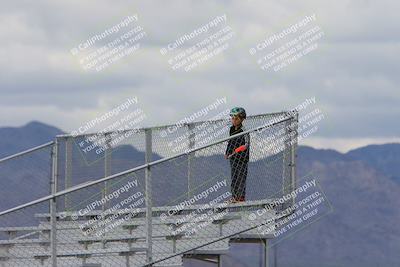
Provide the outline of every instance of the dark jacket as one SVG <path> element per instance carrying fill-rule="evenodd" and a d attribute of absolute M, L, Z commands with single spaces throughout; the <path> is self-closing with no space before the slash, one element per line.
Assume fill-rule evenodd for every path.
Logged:
<path fill-rule="evenodd" d="M 248 134 L 244 134 L 244 135 L 234 138 L 230 139 L 228 142 L 225 154 L 229 155 L 233 153 L 235 149 L 243 145 L 246 145 L 247 149 L 245 151 L 239 152 L 232 156 L 231 159 L 235 160 L 236 159 L 244 160 L 245 161 L 249 161 L 250 149 L 250 135 Z M 234 126 L 230 126 L 230 136 L 246 131 L 246 129 L 241 125 L 236 131 Z"/>

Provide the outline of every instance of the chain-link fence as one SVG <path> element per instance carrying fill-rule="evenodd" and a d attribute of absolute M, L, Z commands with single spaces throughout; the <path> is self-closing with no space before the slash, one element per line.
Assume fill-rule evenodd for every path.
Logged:
<path fill-rule="evenodd" d="M 295 156 L 296 150 L 297 114 L 289 113 L 284 116 L 278 114 L 249 117 L 245 131 L 229 137 L 227 120 L 182 126 L 173 131 L 172 126 L 106 133 L 102 142 L 98 135 L 88 142 L 87 136 L 59 136 L 52 147 L 51 195 L 27 204 L 0 213 L 0 262 L 8 266 L 84 266 L 90 264 L 100 266 L 142 266 L 159 263 L 181 265 L 181 254 L 218 253 L 227 249 L 229 238 L 249 232 L 269 220 L 273 221 L 276 209 L 251 218 L 253 211 L 261 208 L 293 190 L 295 186 Z M 213 135 L 210 127 L 222 133 Z M 119 143 L 115 147 L 106 144 Z M 182 148 L 174 149 L 182 144 Z M 95 141 L 101 142 L 94 146 Z"/>
<path fill-rule="evenodd" d="M 220 119 L 218 120 L 198 122 L 189 124 L 161 126 L 144 129 L 130 129 L 98 134 L 88 134 L 75 136 L 67 135 L 61 135 L 57 137 L 60 152 L 58 159 L 59 172 L 58 185 L 57 191 L 69 188 L 72 186 L 111 175 L 127 169 L 142 165 L 146 162 L 146 154 L 152 161 L 186 152 L 191 149 L 209 144 L 228 136 L 230 124 L 229 119 Z M 249 116 L 244 123 L 245 129 L 253 129 L 284 118 L 287 114 L 284 112 Z M 197 182 L 191 178 L 190 156 L 186 162 L 187 173 L 186 190 L 190 192 Z M 151 131 L 151 150 L 146 150 L 145 130 Z M 69 200 L 65 198 L 65 209 L 69 208 Z M 103 184 L 103 190 L 107 192 L 107 184 Z"/>

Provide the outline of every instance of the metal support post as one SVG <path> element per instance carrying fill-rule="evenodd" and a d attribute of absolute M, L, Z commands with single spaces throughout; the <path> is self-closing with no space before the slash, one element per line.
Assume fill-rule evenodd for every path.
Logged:
<path fill-rule="evenodd" d="M 66 137 L 65 140 L 65 170 L 64 185 L 64 189 L 67 189 L 71 187 L 72 183 L 71 184 L 72 172 L 72 138 L 74 137 Z M 64 210 L 67 211 L 70 205 L 68 197 L 68 195 L 64 195 Z"/>
<path fill-rule="evenodd" d="M 298 114 L 297 112 L 291 121 L 292 130 L 291 147 L 290 167 L 291 165 L 291 190 L 293 191 L 297 187 L 296 174 L 296 164 L 297 152 L 298 132 Z M 295 199 L 293 196 L 293 206 L 295 202 Z"/>
<path fill-rule="evenodd" d="M 191 188 L 192 179 L 191 167 L 192 169 L 191 163 L 193 155 L 193 153 L 188 153 L 188 171 L 187 176 L 188 174 L 187 185 L 187 189 L 188 198 L 189 200 L 192 195 Z M 188 138 L 189 140 L 188 146 L 188 150 L 190 150 L 194 148 L 195 144 L 195 139 L 194 124 L 188 124 L 188 128 L 189 134 Z"/>
<path fill-rule="evenodd" d="M 263 244 L 264 242 L 264 267 L 269 267 L 269 259 L 268 255 L 269 257 L 268 253 L 269 255 L 268 239 L 264 239 L 263 242 L 264 240 Z"/>
<path fill-rule="evenodd" d="M 57 205 L 56 201 L 56 197 L 52 197 L 50 200 L 50 219 L 51 229 L 50 236 L 51 258 L 52 266 L 55 267 L 57 266 L 57 248 L 56 225 L 57 221 L 56 212 Z M 58 183 L 57 185 L 58 173 L 58 160 L 59 144 L 57 138 L 52 149 L 51 155 L 52 159 L 52 169 L 51 188 L 51 192 L 53 196 L 57 191 Z"/>
<path fill-rule="evenodd" d="M 104 156 L 104 177 L 107 177 L 111 175 L 111 141 L 110 143 L 111 138 L 109 134 L 105 133 L 107 134 L 104 134 L 104 145 L 105 149 Z M 108 191 L 108 181 L 105 181 L 104 183 L 103 196 L 104 197 L 107 195 Z M 107 205 L 105 204 L 102 206 L 103 212 L 107 209 Z"/>
<path fill-rule="evenodd" d="M 106 133 L 104 135 L 104 148 L 105 146 L 104 155 L 104 177 L 107 177 L 111 175 L 111 156 L 112 152 L 111 143 L 111 138 L 110 134 Z M 103 198 L 107 196 L 109 183 L 110 182 L 106 181 L 104 182 L 103 195 L 102 193 Z M 104 214 L 108 207 L 107 202 L 105 202 L 102 206 L 102 213 Z M 104 239 L 102 241 L 102 246 L 105 250 L 106 247 L 106 243 Z M 102 233 L 102 238 L 103 238 L 105 234 L 105 230 L 103 234 Z M 104 224 L 103 229 L 105 229 L 106 225 L 107 224 Z M 106 217 L 104 217 L 104 220 L 106 220 Z"/>
<path fill-rule="evenodd" d="M 284 123 L 284 135 L 282 139 L 284 143 L 283 145 L 284 147 L 282 153 L 283 153 L 282 164 L 282 196 L 283 196 L 288 193 L 289 189 L 290 191 L 289 184 L 287 181 L 289 179 L 290 175 L 290 140 L 291 142 L 290 133 L 290 128 L 291 120 L 289 120 Z M 284 205 L 283 209 L 286 209 L 286 205 Z M 287 112 L 286 116 L 290 116 Z"/>
<path fill-rule="evenodd" d="M 150 166 L 147 166 L 145 170 L 145 190 L 146 212 L 146 234 L 147 254 L 146 252 L 147 258 L 147 263 L 152 262 L 152 190 L 151 171 Z M 146 147 L 145 154 L 145 162 L 148 163 L 152 161 L 152 129 L 145 129 L 145 143 Z"/>

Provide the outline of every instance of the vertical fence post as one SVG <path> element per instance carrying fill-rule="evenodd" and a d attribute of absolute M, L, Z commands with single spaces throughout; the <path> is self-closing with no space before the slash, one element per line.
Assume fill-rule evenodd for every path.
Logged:
<path fill-rule="evenodd" d="M 189 200 L 192 195 L 191 192 L 191 185 L 192 179 L 191 181 L 192 176 L 191 167 L 192 169 L 191 162 L 193 155 L 193 153 L 188 153 L 188 160 L 187 185 L 187 192 L 188 198 Z M 194 148 L 195 143 L 195 139 L 194 124 L 190 123 L 189 122 L 188 127 L 189 134 L 188 137 L 189 141 L 188 146 L 188 150 L 190 150 Z"/>
<path fill-rule="evenodd" d="M 72 185 L 71 181 L 72 177 L 72 138 L 74 137 L 66 137 L 65 140 L 65 170 L 64 185 L 64 189 L 68 189 Z M 68 197 L 68 194 L 64 196 L 64 207 L 65 211 L 67 211 L 70 205 Z"/>
<path fill-rule="evenodd" d="M 296 187 L 296 164 L 297 152 L 298 132 L 298 116 L 299 116 L 298 112 L 296 112 L 291 121 L 292 132 L 291 135 L 291 154 L 290 159 L 291 175 L 291 190 L 293 191 Z M 295 197 L 293 197 L 293 206 L 295 202 Z"/>
<path fill-rule="evenodd" d="M 52 196 L 54 197 L 50 200 L 50 218 L 51 230 L 50 235 L 51 257 L 51 262 L 53 267 L 57 267 L 57 248 L 56 225 L 57 221 L 56 212 L 57 205 L 56 201 L 56 197 Z M 57 137 L 53 146 L 51 154 L 52 156 L 52 171 L 51 188 L 51 192 L 53 196 L 57 191 L 58 183 L 57 185 L 58 173 L 58 158 L 59 146 L 58 139 Z"/>
<path fill-rule="evenodd" d="M 107 177 L 111 175 L 111 145 L 110 143 L 111 139 L 110 134 L 106 133 L 104 135 L 104 145 L 105 149 L 104 154 L 104 177 Z M 107 195 L 108 191 L 108 181 L 105 181 L 104 184 L 103 197 L 105 197 Z M 103 212 L 107 209 L 107 205 L 105 203 L 102 208 L 103 208 Z"/>
<path fill-rule="evenodd" d="M 106 133 L 104 135 L 104 148 L 105 146 L 104 155 L 104 177 L 107 177 L 111 175 L 111 156 L 112 152 L 111 145 L 111 138 L 110 134 Z M 109 183 L 110 182 L 106 181 L 104 183 L 103 193 L 102 195 L 104 199 L 107 196 L 108 192 Z M 108 207 L 107 202 L 105 202 L 102 206 L 102 215 L 106 211 Z M 103 238 L 105 234 L 105 230 L 102 235 L 102 246 L 104 250 L 106 247 L 106 243 L 104 239 Z M 107 228 L 106 227 L 106 224 L 104 224 L 103 229 Z M 104 217 L 104 220 L 106 220 L 106 217 Z"/>
<path fill-rule="evenodd" d="M 283 196 L 287 193 L 288 189 L 288 184 L 287 180 L 290 179 L 290 140 L 291 142 L 290 135 L 290 120 L 289 120 L 285 122 L 284 123 L 284 132 L 283 143 L 284 141 L 283 147 L 284 145 L 283 152 L 283 159 L 282 165 L 283 163 L 282 169 L 283 167 L 282 174 L 282 196 Z M 284 116 L 290 116 L 287 112 Z M 287 205 L 284 205 L 284 209 L 285 207 Z"/>
<path fill-rule="evenodd" d="M 268 247 L 269 240 L 265 238 L 263 244 L 264 242 L 264 267 L 269 267 L 269 245 Z"/>
<path fill-rule="evenodd" d="M 146 252 L 147 258 L 148 263 L 152 261 L 152 187 L 151 170 L 149 165 L 145 170 L 145 191 L 146 213 L 146 234 L 147 254 Z M 150 128 L 145 130 L 145 144 L 146 148 L 145 153 L 145 162 L 148 163 L 152 161 L 152 131 Z"/>

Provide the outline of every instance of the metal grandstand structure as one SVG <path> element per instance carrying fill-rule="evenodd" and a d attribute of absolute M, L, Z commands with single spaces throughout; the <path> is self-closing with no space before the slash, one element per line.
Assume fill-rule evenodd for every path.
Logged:
<path fill-rule="evenodd" d="M 0 205 L 0 266 L 183 266 L 183 258 L 192 257 L 221 265 L 221 256 L 228 252 L 230 242 L 262 242 L 267 250 L 269 239 L 273 238 L 275 222 L 287 214 L 294 199 L 282 202 L 281 198 L 296 189 L 296 159 L 298 114 L 294 111 L 249 116 L 245 121 L 246 131 L 229 138 L 228 127 L 229 120 L 223 119 L 179 125 L 173 125 L 80 135 L 59 135 L 53 141 L 0 160 L 0 178 L 6 193 Z M 229 203 L 231 177 L 229 165 L 223 156 L 228 140 L 249 134 L 251 141 L 250 158 L 245 202 Z M 259 227 L 268 225 L 269 231 L 260 232 Z M 270 262 L 265 251 L 264 266 Z"/>

